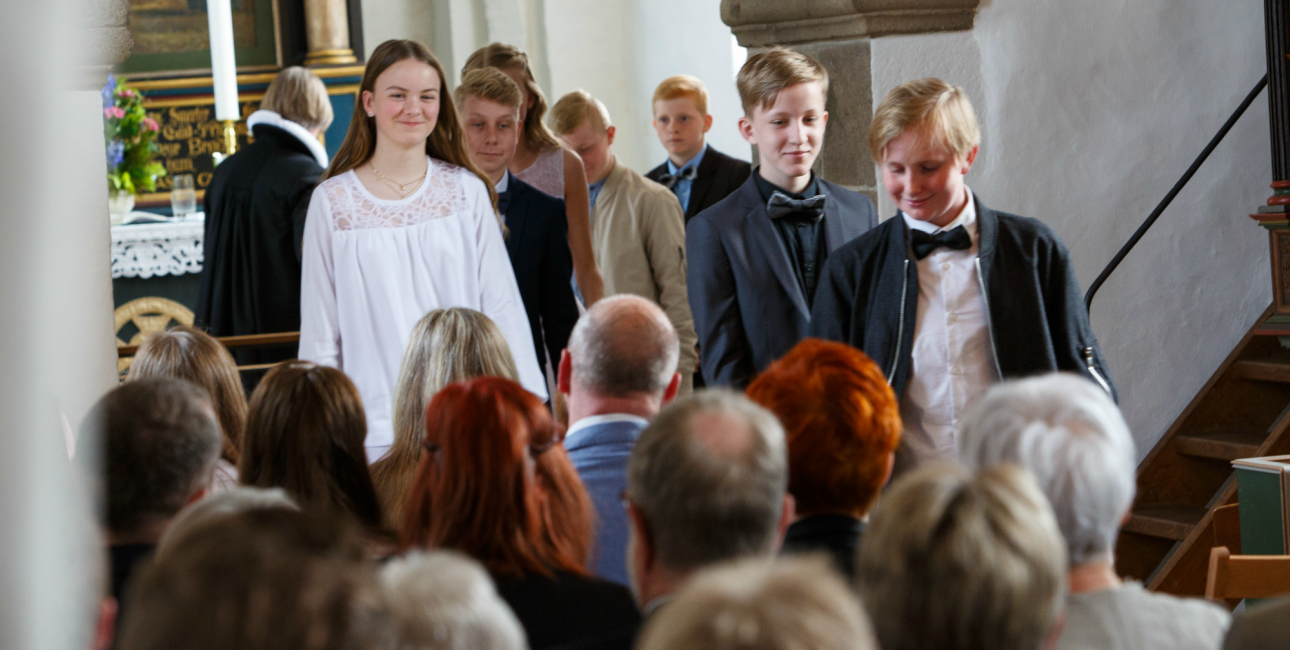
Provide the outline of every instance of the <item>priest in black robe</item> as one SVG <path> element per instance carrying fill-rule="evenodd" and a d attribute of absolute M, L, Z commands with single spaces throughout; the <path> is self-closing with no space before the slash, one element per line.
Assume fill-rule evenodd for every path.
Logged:
<path fill-rule="evenodd" d="M 316 136 L 332 121 L 333 113 L 323 84 L 311 71 L 296 67 L 284 69 L 271 84 L 258 110 L 246 120 L 255 141 L 218 165 L 204 199 L 205 215 L 204 257 L 194 321 L 215 337 L 299 331 L 300 323 L 301 245 L 309 200 L 328 163 L 326 152 Z M 277 346 L 232 350 L 239 365 L 272 363 L 296 357 L 296 343 Z"/>

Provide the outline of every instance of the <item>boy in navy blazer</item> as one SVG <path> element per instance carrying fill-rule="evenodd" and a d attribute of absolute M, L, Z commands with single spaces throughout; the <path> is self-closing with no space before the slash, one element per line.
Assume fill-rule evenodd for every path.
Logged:
<path fill-rule="evenodd" d="M 867 197 L 817 178 L 810 170 L 821 149 L 828 115 L 825 109 L 829 77 L 819 62 L 808 56 L 779 47 L 751 55 L 738 74 L 737 84 L 745 114 L 739 121 L 740 134 L 758 149 L 761 164 L 735 192 L 699 214 L 687 225 L 689 298 L 701 349 L 700 368 L 708 385 L 744 389 L 759 372 L 790 349 L 806 335 L 820 271 L 832 251 L 877 225 L 873 204 Z"/>
<path fill-rule="evenodd" d="M 696 215 L 732 193 L 750 177 L 751 167 L 749 163 L 726 155 L 707 144 L 705 136 L 714 120 L 707 110 L 708 98 L 706 88 L 698 78 L 688 75 L 677 75 L 664 80 L 657 88 L 653 97 L 653 124 L 661 143 L 668 153 L 668 160 L 649 172 L 646 177 L 671 189 L 681 203 L 687 223 Z"/>
<path fill-rule="evenodd" d="M 1039 221 L 987 209 L 963 182 L 979 150 L 979 130 L 971 105 L 962 89 L 932 78 L 908 82 L 891 91 L 877 109 L 869 135 L 870 148 L 881 169 L 884 185 L 900 213 L 863 237 L 834 252 L 826 265 L 814 306 L 811 331 L 814 336 L 848 343 L 868 354 L 883 371 L 900 402 L 904 431 L 895 466 L 898 473 L 930 460 L 956 458 L 955 425 L 991 385 L 1002 380 L 1053 371 L 1078 372 L 1115 396 L 1105 364 L 1092 331 L 1068 252 L 1054 232 Z"/>
<path fill-rule="evenodd" d="M 506 246 L 531 328 L 539 365 L 546 368 L 548 359 L 553 374 L 579 315 L 570 280 L 572 276 L 572 258 L 567 242 L 567 227 L 564 202 L 535 189 L 509 173 L 507 167 L 514 155 L 518 141 L 519 110 L 524 96 L 516 83 L 496 68 L 482 68 L 468 72 L 455 92 L 455 99 L 463 121 L 467 147 L 474 163 L 491 177 L 499 194 L 499 212 L 507 228 Z"/>

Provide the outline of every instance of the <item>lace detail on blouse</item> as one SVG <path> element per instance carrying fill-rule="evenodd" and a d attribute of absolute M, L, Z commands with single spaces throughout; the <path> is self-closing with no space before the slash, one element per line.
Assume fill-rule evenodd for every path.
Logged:
<path fill-rule="evenodd" d="M 335 230 L 350 230 L 380 228 L 401 228 L 462 213 L 468 210 L 468 203 L 460 176 L 460 167 L 431 158 L 424 187 L 418 189 L 415 197 L 408 201 L 386 202 L 373 200 L 353 171 L 325 181 L 323 185 L 331 210 Z"/>
<path fill-rule="evenodd" d="M 547 194 L 556 198 L 564 199 L 565 187 L 564 162 L 564 150 L 560 147 L 555 147 L 539 154 L 534 163 L 524 170 L 514 175 L 530 185 Z"/>

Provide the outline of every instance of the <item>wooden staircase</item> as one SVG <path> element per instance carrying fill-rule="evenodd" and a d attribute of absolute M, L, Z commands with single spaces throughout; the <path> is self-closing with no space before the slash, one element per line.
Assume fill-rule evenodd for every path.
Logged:
<path fill-rule="evenodd" d="M 1120 575 L 1143 581 L 1149 589 L 1179 595 L 1204 596 L 1210 551 L 1215 544 L 1214 509 L 1237 501 L 1236 481 L 1231 460 L 1290 453 L 1290 343 L 1290 317 L 1274 315 L 1271 306 L 1257 321 L 1138 468 L 1138 494 L 1131 515 L 1121 529 L 1117 547 L 1117 569 Z"/>

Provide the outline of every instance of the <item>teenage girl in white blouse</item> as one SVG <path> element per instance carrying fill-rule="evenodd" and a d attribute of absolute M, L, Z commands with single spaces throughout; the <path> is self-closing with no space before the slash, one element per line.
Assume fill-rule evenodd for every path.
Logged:
<path fill-rule="evenodd" d="M 392 443 L 392 399 L 401 361 L 411 329 L 430 310 L 465 306 L 484 313 L 500 327 L 518 364 L 521 383 L 533 393 L 546 398 L 544 378 L 536 363 L 530 328 L 507 255 L 501 225 L 495 211 L 496 195 L 484 174 L 471 162 L 455 107 L 448 95 L 442 66 L 426 46 L 414 41 L 394 40 L 383 42 L 370 56 L 361 85 L 361 94 L 345 140 L 310 202 L 303 241 L 300 358 L 341 369 L 355 382 L 363 399 L 368 427 L 366 445 L 370 461 L 382 456 Z"/>

